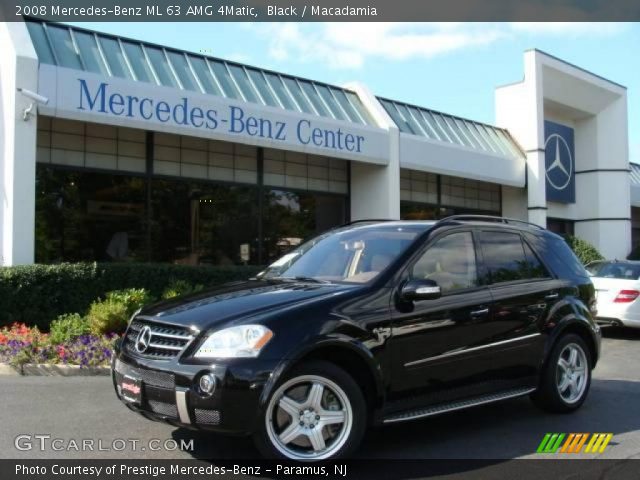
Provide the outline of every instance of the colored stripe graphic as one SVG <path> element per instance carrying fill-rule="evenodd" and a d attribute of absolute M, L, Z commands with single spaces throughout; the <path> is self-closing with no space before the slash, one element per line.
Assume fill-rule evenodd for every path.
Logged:
<path fill-rule="evenodd" d="M 579 453 L 590 434 L 586 433 L 571 433 L 567 438 L 560 452 L 561 453 Z"/>
<path fill-rule="evenodd" d="M 560 447 L 561 443 L 565 436 L 565 433 L 547 433 L 544 437 L 537 450 L 537 453 L 555 453 Z"/>
<path fill-rule="evenodd" d="M 585 449 L 585 453 L 603 453 L 606 447 L 610 441 L 613 435 L 612 433 L 597 433 L 592 435 L 591 439 L 587 445 Z"/>

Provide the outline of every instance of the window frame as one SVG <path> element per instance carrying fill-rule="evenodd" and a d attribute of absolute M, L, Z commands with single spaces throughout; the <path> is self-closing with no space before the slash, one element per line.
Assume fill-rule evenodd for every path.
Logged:
<path fill-rule="evenodd" d="M 428 238 L 425 244 L 418 248 L 414 254 L 405 265 L 400 276 L 401 280 L 399 286 L 412 278 L 412 270 L 418 262 L 427 252 L 431 248 L 441 240 L 449 236 L 461 233 L 467 233 L 471 234 L 476 266 L 476 275 L 477 285 L 473 287 L 464 288 L 446 291 L 441 291 L 441 298 L 444 297 L 478 291 L 485 289 L 487 286 L 483 284 L 481 275 L 480 274 L 483 264 L 477 236 L 473 228 L 466 226 L 465 227 L 448 230 L 431 238 Z"/>
<path fill-rule="evenodd" d="M 490 287 L 516 285 L 527 283 L 548 281 L 555 278 L 553 272 L 542 259 L 535 249 L 531 245 L 520 231 L 496 228 L 487 228 L 483 227 L 477 229 L 477 243 L 482 259 L 483 264 L 482 269 L 483 273 L 481 278 L 487 278 L 485 285 Z M 545 269 L 549 276 L 540 278 L 534 278 L 530 277 L 522 279 L 498 282 L 494 282 L 491 269 L 485 257 L 484 247 L 481 240 L 481 236 L 482 232 L 501 233 L 515 235 L 519 237 L 522 248 L 525 261 L 527 261 L 527 254 L 525 245 L 529 248 L 536 258 Z"/>

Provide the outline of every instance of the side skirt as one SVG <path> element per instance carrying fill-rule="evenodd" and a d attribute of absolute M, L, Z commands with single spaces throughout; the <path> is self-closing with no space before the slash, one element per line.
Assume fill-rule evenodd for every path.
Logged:
<path fill-rule="evenodd" d="M 521 387 L 496 393 L 487 394 L 462 400 L 440 404 L 428 407 L 393 414 L 384 418 L 382 423 L 387 424 L 413 420 L 441 414 L 472 407 L 527 395 L 537 390 L 531 387 Z"/>

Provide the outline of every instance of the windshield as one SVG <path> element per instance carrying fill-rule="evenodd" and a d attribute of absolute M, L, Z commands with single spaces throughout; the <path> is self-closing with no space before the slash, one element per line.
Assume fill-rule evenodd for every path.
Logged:
<path fill-rule="evenodd" d="M 291 252 L 281 257 L 260 274 L 260 278 L 287 278 L 334 282 L 366 283 L 372 280 L 399 256 L 415 239 L 418 235 L 427 229 L 430 225 L 367 225 L 356 227 L 349 227 L 328 232 L 310 240 Z"/>
<path fill-rule="evenodd" d="M 635 280 L 640 279 L 640 263 L 616 262 L 599 262 L 598 263 L 590 264 L 586 269 L 595 277 L 621 279 Z"/>

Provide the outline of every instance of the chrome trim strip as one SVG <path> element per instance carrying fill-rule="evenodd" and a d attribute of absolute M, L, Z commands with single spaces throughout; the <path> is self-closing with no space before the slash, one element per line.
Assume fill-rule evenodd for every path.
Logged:
<path fill-rule="evenodd" d="M 468 348 L 463 350 L 458 350 L 427 358 L 404 363 L 404 367 L 409 367 L 438 360 L 444 358 L 451 357 L 488 348 L 515 342 L 536 337 L 541 335 L 541 333 L 535 333 L 533 334 L 527 335 L 515 338 L 492 343 L 475 347 Z"/>
<path fill-rule="evenodd" d="M 154 343 L 149 343 L 148 348 L 154 348 L 171 350 L 176 351 L 182 351 L 184 347 L 173 346 Z M 140 352 L 143 353 L 145 352 Z"/>
<path fill-rule="evenodd" d="M 190 335 L 184 335 L 170 334 L 158 332 L 153 332 L 153 329 L 152 331 L 152 336 L 154 336 L 166 338 L 176 339 L 189 341 L 193 339 L 194 337 Z"/>
<path fill-rule="evenodd" d="M 186 395 L 189 389 L 180 387 L 176 387 L 176 403 L 180 422 L 186 424 L 191 424 L 191 420 L 188 412 Z"/>
<path fill-rule="evenodd" d="M 422 413 L 406 417 L 391 418 L 383 420 L 383 423 L 395 423 L 423 418 L 425 417 L 432 416 L 472 407 L 509 399 L 526 395 L 536 390 L 536 388 L 529 388 L 514 392 L 509 394 L 497 395 L 492 398 L 476 401 L 475 402 L 471 401 L 467 403 L 461 402 L 456 403 L 447 408 L 439 409 L 431 411 L 427 411 Z"/>

